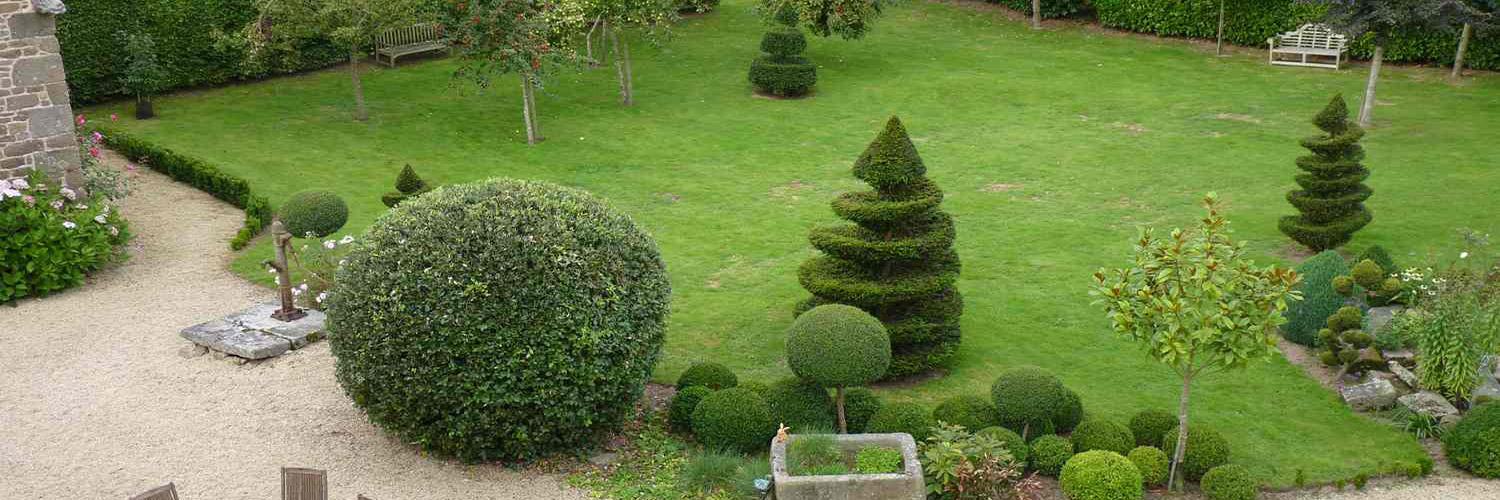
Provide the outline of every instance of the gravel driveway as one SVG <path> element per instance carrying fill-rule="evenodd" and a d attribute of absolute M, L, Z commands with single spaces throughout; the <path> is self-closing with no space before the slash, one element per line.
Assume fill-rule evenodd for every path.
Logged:
<path fill-rule="evenodd" d="M 96 274 L 88 285 L 43 299 L 23 301 L 18 308 L 0 307 L 0 499 L 123 499 L 169 481 L 175 482 L 183 500 L 278 500 L 280 466 L 328 469 L 331 499 L 352 500 L 360 492 L 375 500 L 539 499 L 585 499 L 588 495 L 562 485 L 557 477 L 520 473 L 497 466 L 470 466 L 422 456 L 417 450 L 392 440 L 365 421 L 337 386 L 326 341 L 268 362 L 239 365 L 208 355 L 189 357 L 179 351 L 190 344 L 176 336 L 179 329 L 273 298 L 271 291 L 250 284 L 226 271 L 231 256 L 226 243 L 239 227 L 243 212 L 152 171 L 133 173 L 135 194 L 120 204 L 137 236 L 128 263 Z"/>

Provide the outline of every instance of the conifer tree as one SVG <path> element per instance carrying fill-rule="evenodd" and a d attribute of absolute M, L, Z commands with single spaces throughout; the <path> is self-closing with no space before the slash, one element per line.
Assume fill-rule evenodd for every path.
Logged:
<path fill-rule="evenodd" d="M 382 196 L 382 202 L 388 207 L 394 207 L 407 199 L 427 192 L 432 189 L 415 172 L 408 163 L 397 176 L 396 184 L 397 192 L 388 193 Z"/>
<path fill-rule="evenodd" d="M 1302 139 L 1301 145 L 1314 153 L 1296 159 L 1297 166 L 1306 172 L 1294 178 L 1303 189 L 1288 192 L 1287 199 L 1302 215 L 1282 217 L 1279 225 L 1281 232 L 1315 252 L 1336 248 L 1349 242 L 1353 234 L 1371 222 L 1372 214 L 1362 203 L 1372 195 L 1372 190 L 1363 183 L 1371 173 L 1360 163 L 1365 154 L 1358 142 L 1365 133 L 1361 127 L 1349 121 L 1347 107 L 1341 94 L 1336 94 L 1324 110 L 1315 117 L 1313 123 L 1327 134 Z"/>
<path fill-rule="evenodd" d="M 838 303 L 859 307 L 882 321 L 890 334 L 893 354 L 886 378 L 920 373 L 944 365 L 953 357 L 960 340 L 959 318 L 962 312 L 962 299 L 955 287 L 961 265 L 952 245 L 955 235 L 953 219 L 938 208 L 944 197 L 939 187 L 925 176 L 926 169 L 899 118 L 891 117 L 883 131 L 853 165 L 854 176 L 872 186 L 875 190 L 844 193 L 831 202 L 836 215 L 854 224 L 814 228 L 809 238 L 813 246 L 825 254 L 805 261 L 798 272 L 801 285 L 814 295 L 796 306 L 797 315 L 821 304 Z"/>

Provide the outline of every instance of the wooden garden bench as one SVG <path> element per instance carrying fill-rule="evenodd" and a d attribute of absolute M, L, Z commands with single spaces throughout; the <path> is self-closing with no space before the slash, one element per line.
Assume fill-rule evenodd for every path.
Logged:
<path fill-rule="evenodd" d="M 392 29 L 385 32 L 376 37 L 376 62 L 382 62 L 382 57 L 387 65 L 391 67 L 395 66 L 398 57 L 437 50 L 452 49 L 443 41 L 441 30 L 436 24 L 424 23 L 407 27 Z"/>
<path fill-rule="evenodd" d="M 167 485 L 161 486 L 135 496 L 131 497 L 131 500 L 179 500 L 179 498 L 174 483 L 168 483 Z"/>
<path fill-rule="evenodd" d="M 1348 41 L 1345 35 L 1335 33 L 1325 26 L 1316 24 L 1305 24 L 1297 29 L 1268 39 L 1270 64 L 1341 69 L 1341 64 L 1348 49 Z M 1294 59 L 1278 58 L 1278 56 L 1294 56 Z M 1310 60 L 1308 56 L 1313 56 L 1322 60 Z M 1330 63 L 1326 59 L 1330 57 L 1334 60 Z"/>

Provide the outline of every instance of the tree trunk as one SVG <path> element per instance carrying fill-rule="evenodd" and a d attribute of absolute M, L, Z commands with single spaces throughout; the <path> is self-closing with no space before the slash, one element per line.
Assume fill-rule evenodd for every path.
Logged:
<path fill-rule="evenodd" d="M 593 54 L 593 50 L 592 50 L 594 34 L 595 30 L 599 27 L 600 22 L 597 19 L 591 26 L 589 31 L 586 34 L 586 56 L 589 62 L 589 66 L 596 69 L 599 65 Z"/>
<path fill-rule="evenodd" d="M 539 132 L 539 128 L 537 124 L 534 94 L 534 87 L 531 73 L 527 72 L 522 74 L 523 102 L 523 117 L 524 119 L 528 145 L 534 145 L 543 140 Z"/>
<path fill-rule="evenodd" d="M 359 61 L 357 49 L 351 49 L 350 58 L 350 72 L 351 77 L 355 102 L 355 109 L 354 120 L 361 122 L 366 121 L 368 117 L 367 111 L 365 105 L 365 97 L 363 92 L 362 83 L 359 72 Z"/>
<path fill-rule="evenodd" d="M 1364 100 L 1362 104 L 1358 120 L 1359 125 L 1363 127 L 1368 127 L 1372 121 L 1372 114 L 1376 98 L 1376 86 L 1380 69 L 1381 69 L 1384 49 L 1383 42 L 1378 41 L 1375 46 L 1372 58 L 1371 67 L 1367 82 Z"/>
<path fill-rule="evenodd" d="M 1033 29 L 1041 29 L 1041 0 L 1032 0 L 1032 13 L 1031 20 Z"/>
<path fill-rule="evenodd" d="M 1472 33 L 1472 25 L 1466 22 L 1463 27 L 1452 71 L 1450 78 L 1454 81 L 1459 80 L 1461 76 L 1467 49 Z"/>
<path fill-rule="evenodd" d="M 1178 416 L 1179 422 L 1179 430 L 1177 442 L 1174 450 L 1169 473 L 1168 484 L 1168 490 L 1181 491 L 1176 481 L 1179 475 L 1180 465 L 1184 458 L 1188 439 L 1188 416 L 1191 376 L 1186 374 L 1183 378 L 1182 389 L 1179 402 Z"/>
<path fill-rule="evenodd" d="M 836 397 L 838 421 L 840 432 L 842 434 L 848 434 L 848 430 L 846 420 L 845 407 L 844 386 L 836 386 Z"/>
<path fill-rule="evenodd" d="M 617 71 L 617 78 L 619 82 L 622 101 L 623 106 L 633 106 L 632 76 L 630 67 L 627 41 L 621 39 L 616 28 L 605 21 L 605 30 L 610 39 L 614 61 Z"/>
<path fill-rule="evenodd" d="M 1225 0 L 1220 0 L 1219 5 L 1219 13 L 1217 34 L 1216 41 L 1216 56 L 1223 56 L 1223 39 L 1225 20 Z"/>

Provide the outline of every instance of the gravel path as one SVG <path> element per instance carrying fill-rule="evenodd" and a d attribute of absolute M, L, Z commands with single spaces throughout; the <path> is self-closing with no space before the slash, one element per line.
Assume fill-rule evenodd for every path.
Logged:
<path fill-rule="evenodd" d="M 185 500 L 280 499 L 279 467 L 287 466 L 328 469 L 331 499 L 353 500 L 358 492 L 376 500 L 471 499 L 585 499 L 587 494 L 563 486 L 556 477 L 520 473 L 497 466 L 471 466 L 425 457 L 368 424 L 337 386 L 326 341 L 265 363 L 239 365 L 207 355 L 186 358 L 177 330 L 273 298 L 269 290 L 252 285 L 226 271 L 231 256 L 226 243 L 239 227 L 242 212 L 152 171 L 133 173 L 135 194 L 120 204 L 137 236 L 128 263 L 96 274 L 88 285 L 43 299 L 23 301 L 18 308 L 0 308 L 0 498 L 122 499 L 171 480 Z"/>
<path fill-rule="evenodd" d="M 1467 477 L 1442 477 L 1434 476 L 1422 480 L 1369 486 L 1364 491 L 1354 491 L 1352 487 L 1348 487 L 1342 492 L 1327 492 L 1276 495 L 1273 500 L 1489 500 L 1500 499 L 1500 482 Z"/>

